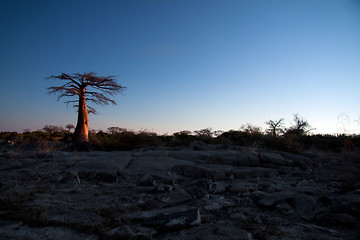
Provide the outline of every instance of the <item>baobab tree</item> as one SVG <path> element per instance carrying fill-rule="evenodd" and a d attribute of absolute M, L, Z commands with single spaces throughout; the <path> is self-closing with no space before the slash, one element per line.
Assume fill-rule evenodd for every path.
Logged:
<path fill-rule="evenodd" d="M 307 120 L 305 120 L 298 114 L 294 114 L 294 124 L 288 129 L 286 131 L 287 134 L 293 134 L 299 136 L 306 134 L 311 131 L 315 129 L 311 127 Z"/>
<path fill-rule="evenodd" d="M 284 118 L 279 119 L 281 120 L 270 120 L 266 122 L 265 123 L 269 126 L 268 131 L 269 132 L 274 136 L 276 137 L 278 132 L 283 132 L 283 128 Z"/>
<path fill-rule="evenodd" d="M 88 113 L 97 113 L 93 107 L 87 106 L 87 102 L 93 102 L 94 104 L 107 105 L 110 103 L 116 106 L 116 102 L 110 98 L 119 92 L 125 89 L 125 87 L 117 83 L 114 76 L 97 76 L 94 72 L 79 74 L 81 73 L 77 73 L 70 75 L 63 73 L 59 75 L 51 75 L 48 79 L 60 80 L 66 82 L 60 86 L 50 87 L 48 89 L 49 94 L 60 94 L 58 97 L 58 101 L 64 97 L 75 97 L 79 99 L 65 101 L 66 105 L 73 104 L 73 106 L 78 109 L 78 115 L 77 124 L 73 136 L 72 141 L 76 144 L 88 142 L 88 136 L 89 124 Z"/>

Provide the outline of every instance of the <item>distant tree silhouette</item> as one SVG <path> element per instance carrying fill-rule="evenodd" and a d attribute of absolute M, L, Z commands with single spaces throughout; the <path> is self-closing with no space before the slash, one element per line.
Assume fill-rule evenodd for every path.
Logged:
<path fill-rule="evenodd" d="M 23 130 L 23 133 L 30 133 L 32 131 L 28 128 L 27 128 Z"/>
<path fill-rule="evenodd" d="M 207 128 L 203 129 L 194 131 L 197 136 L 200 137 L 206 137 L 211 138 L 213 135 L 212 129 L 210 128 Z"/>
<path fill-rule="evenodd" d="M 286 134 L 293 134 L 299 136 L 303 135 L 314 129 L 312 128 L 311 127 L 307 120 L 304 120 L 301 116 L 300 118 L 299 114 L 294 114 L 294 124 L 290 128 L 286 130 Z"/>
<path fill-rule="evenodd" d="M 222 130 L 215 130 L 214 132 L 213 130 L 213 135 L 216 137 L 218 137 L 224 133 L 224 131 Z"/>
<path fill-rule="evenodd" d="M 253 125 L 249 123 L 245 124 L 241 124 L 243 125 L 239 128 L 243 131 L 250 134 L 261 135 L 261 128 Z"/>
<path fill-rule="evenodd" d="M 281 120 L 270 120 L 264 123 L 267 124 L 269 126 L 268 131 L 269 132 L 274 136 L 277 136 L 278 133 L 283 131 L 284 118 L 279 119 Z"/>
<path fill-rule="evenodd" d="M 125 128 L 115 127 L 108 127 L 107 130 L 110 134 L 113 134 L 125 132 L 126 130 Z"/>
<path fill-rule="evenodd" d="M 72 124 L 68 124 L 64 127 L 66 127 L 66 130 L 67 128 L 70 133 L 71 129 L 75 128 L 76 127 Z"/>
<path fill-rule="evenodd" d="M 184 131 L 176 132 L 172 135 L 177 136 L 188 136 L 192 134 L 192 132 L 188 130 L 182 130 Z"/>
<path fill-rule="evenodd" d="M 47 125 L 46 124 L 43 128 L 44 131 L 50 133 L 61 132 L 65 129 L 61 126 Z"/>
<path fill-rule="evenodd" d="M 65 101 L 66 105 L 74 103 L 74 107 L 78 108 L 78 118 L 76 127 L 73 136 L 72 141 L 77 144 L 86 142 L 88 144 L 88 134 L 89 126 L 88 113 L 96 113 L 95 109 L 86 104 L 87 101 L 102 105 L 107 105 L 110 103 L 116 106 L 116 102 L 110 98 L 119 92 L 125 89 L 125 87 L 118 84 L 113 76 L 97 76 L 94 72 L 81 74 L 77 73 L 70 75 L 63 73 L 59 75 L 52 75 L 47 79 L 61 80 L 67 82 L 60 86 L 48 88 L 49 94 L 59 94 L 58 101 L 64 97 L 76 97 L 79 99 Z"/>

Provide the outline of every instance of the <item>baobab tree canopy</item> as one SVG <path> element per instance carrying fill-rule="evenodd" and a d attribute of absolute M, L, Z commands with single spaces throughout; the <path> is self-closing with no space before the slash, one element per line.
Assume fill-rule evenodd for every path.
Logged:
<path fill-rule="evenodd" d="M 89 129 L 88 113 L 96 113 L 96 110 L 92 107 L 87 106 L 87 102 L 91 102 L 96 104 L 105 105 L 111 104 L 116 105 L 116 102 L 111 98 L 117 93 L 125 89 L 125 87 L 117 83 L 114 76 L 97 76 L 94 72 L 79 74 L 81 73 L 77 73 L 70 75 L 63 73 L 59 75 L 51 75 L 48 79 L 60 80 L 66 82 L 59 86 L 49 87 L 48 90 L 50 94 L 59 94 L 58 101 L 64 97 L 76 97 L 79 99 L 73 99 L 65 101 L 66 104 L 73 104 L 74 107 L 78 108 L 78 118 L 76 127 L 74 132 L 73 139 L 74 143 L 88 142 L 88 127 Z"/>

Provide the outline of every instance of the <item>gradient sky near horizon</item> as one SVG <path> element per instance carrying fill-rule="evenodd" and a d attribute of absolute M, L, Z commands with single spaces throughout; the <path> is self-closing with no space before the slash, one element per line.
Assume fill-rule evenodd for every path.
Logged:
<path fill-rule="evenodd" d="M 123 94 L 116 95 L 117 106 L 97 106 L 98 115 L 90 115 L 90 128 L 98 130 L 113 126 L 117 126 L 137 131 L 145 129 L 161 134 L 187 130 L 192 131 L 207 128 L 222 130 L 239 129 L 242 124 L 250 123 L 265 129 L 265 120 L 285 118 L 285 125 L 289 127 L 296 112 L 310 123 L 317 133 L 360 133 L 360 2 L 356 0 L 196 0 L 121 0 L 117 1 L 43 0 L 0 0 L 0 131 L 17 131 L 42 129 L 47 124 L 64 126 L 69 123 L 76 124 L 76 112 L 61 101 L 57 102 L 57 96 L 47 94 L 46 87 L 59 85 L 59 81 L 51 81 L 45 78 L 51 74 L 95 72 L 100 75 L 116 75 L 119 82 L 128 88 Z"/>

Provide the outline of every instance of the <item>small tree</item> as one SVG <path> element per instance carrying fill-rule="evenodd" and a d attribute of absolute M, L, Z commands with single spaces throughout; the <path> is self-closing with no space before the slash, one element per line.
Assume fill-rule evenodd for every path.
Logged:
<path fill-rule="evenodd" d="M 197 136 L 200 137 L 208 138 L 212 138 L 213 134 L 212 129 L 210 128 L 207 128 L 203 129 L 194 131 Z"/>
<path fill-rule="evenodd" d="M 222 130 L 215 130 L 214 132 L 213 130 L 213 135 L 216 137 L 218 137 L 224 133 L 224 131 Z"/>
<path fill-rule="evenodd" d="M 90 134 L 96 134 L 98 132 L 94 129 L 89 129 L 88 132 Z"/>
<path fill-rule="evenodd" d="M 62 126 L 47 125 L 46 124 L 43 128 L 44 131 L 49 133 L 51 134 L 57 132 L 62 132 L 64 130 Z"/>
<path fill-rule="evenodd" d="M 307 120 L 304 120 L 301 116 L 300 118 L 299 114 L 294 114 L 294 122 L 293 126 L 292 126 L 288 129 L 286 131 L 287 134 L 293 134 L 299 136 L 303 135 L 314 129 L 312 128 L 311 127 Z"/>
<path fill-rule="evenodd" d="M 177 132 L 176 131 L 173 135 L 177 137 L 185 136 L 186 137 L 191 135 L 193 133 L 191 131 L 187 130 L 182 130 L 184 131 Z"/>
<path fill-rule="evenodd" d="M 73 142 L 78 143 L 88 142 L 88 134 L 89 126 L 88 113 L 96 113 L 95 109 L 86 104 L 87 101 L 102 105 L 106 105 L 110 103 L 116 106 L 116 102 L 110 98 L 119 92 L 125 89 L 125 87 L 118 84 L 115 80 L 114 76 L 105 76 L 101 77 L 92 72 L 82 74 L 78 73 L 71 75 L 63 73 L 60 75 L 53 75 L 48 78 L 58 80 L 65 81 L 66 83 L 60 86 L 54 87 L 49 87 L 48 90 L 50 94 L 60 94 L 58 99 L 65 97 L 77 97 L 77 100 L 73 100 L 65 101 L 66 104 L 75 103 L 74 107 L 78 108 L 78 118 L 76 127 L 73 136 Z"/>
<path fill-rule="evenodd" d="M 240 130 L 244 131 L 246 133 L 254 135 L 261 135 L 261 128 L 253 125 L 249 123 L 245 124 L 243 124 L 240 128 Z"/>
<path fill-rule="evenodd" d="M 71 129 L 74 129 L 76 127 L 72 124 L 68 124 L 64 127 L 66 127 L 70 133 Z"/>
<path fill-rule="evenodd" d="M 284 118 L 279 119 L 281 120 L 270 120 L 264 123 L 270 127 L 266 130 L 269 132 L 274 136 L 276 137 L 278 134 L 279 133 L 283 132 L 284 130 L 283 131 Z"/>

